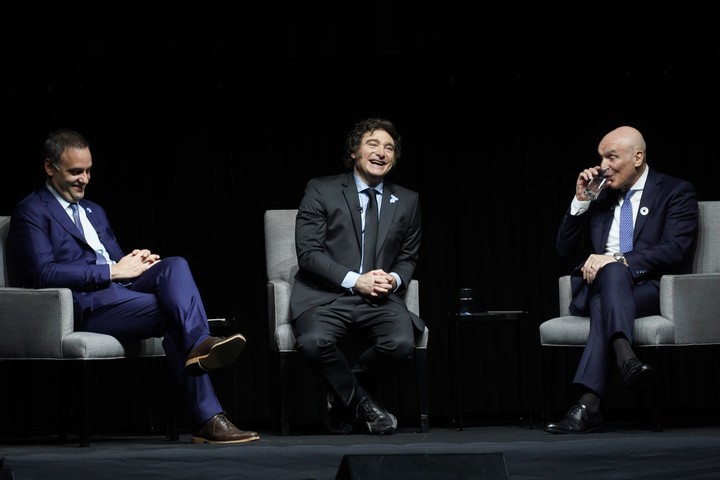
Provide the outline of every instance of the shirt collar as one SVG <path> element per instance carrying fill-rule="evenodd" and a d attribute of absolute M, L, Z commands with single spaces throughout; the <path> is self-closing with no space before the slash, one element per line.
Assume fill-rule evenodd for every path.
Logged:
<path fill-rule="evenodd" d="M 67 209 L 71 204 L 72 203 L 68 202 L 62 197 L 60 195 L 50 184 L 46 182 L 46 186 L 48 189 L 64 209 L 68 210 Z"/>
<path fill-rule="evenodd" d="M 353 172 L 353 175 L 358 193 L 363 191 L 371 187 L 365 183 L 357 174 Z M 381 196 L 383 194 L 384 182 L 380 182 L 377 186 L 373 187 Z"/>
<path fill-rule="evenodd" d="M 645 170 L 641 176 L 635 184 L 630 187 L 630 190 L 643 190 L 647 180 L 649 169 L 650 168 L 646 163 L 646 167 Z"/>

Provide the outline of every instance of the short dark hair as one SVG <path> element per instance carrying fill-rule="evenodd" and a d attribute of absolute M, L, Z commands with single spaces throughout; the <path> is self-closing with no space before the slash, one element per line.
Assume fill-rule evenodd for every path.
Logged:
<path fill-rule="evenodd" d="M 398 161 L 401 155 L 401 138 L 396 128 L 392 122 L 386 119 L 374 117 L 358 121 L 349 133 L 346 141 L 343 162 L 348 169 L 352 170 L 355 161 L 352 155 L 358 152 L 363 137 L 366 133 L 378 130 L 384 130 L 393 138 L 395 150 L 395 162 Z"/>
<path fill-rule="evenodd" d="M 89 143 L 85 137 L 76 131 L 69 129 L 60 129 L 50 133 L 43 144 L 42 153 L 42 160 L 48 159 L 52 163 L 57 165 L 63 152 L 68 148 L 75 148 L 80 149 L 89 148 Z"/>

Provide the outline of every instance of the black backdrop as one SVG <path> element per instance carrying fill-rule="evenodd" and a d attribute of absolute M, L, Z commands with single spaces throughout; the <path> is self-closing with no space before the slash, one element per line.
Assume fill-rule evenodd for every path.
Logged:
<path fill-rule="evenodd" d="M 404 151 L 393 180 L 421 193 L 425 231 L 417 277 L 421 282 L 421 311 L 430 328 L 431 414 L 448 415 L 448 353 L 445 313 L 455 309 L 458 287 L 474 287 L 480 308 L 496 310 L 521 309 L 530 312 L 531 358 L 538 361 L 537 325 L 557 312 L 557 277 L 569 271 L 571 262 L 560 262 L 553 247 L 558 223 L 571 198 L 578 171 L 597 162 L 596 145 L 606 131 L 627 123 L 645 133 L 650 167 L 693 181 L 700 200 L 720 200 L 720 192 L 708 170 L 717 163 L 718 44 L 701 11 L 655 12 L 654 22 L 643 22 L 641 13 L 624 10 L 611 15 L 559 19 L 561 13 L 510 5 L 504 13 L 473 12 L 451 6 L 406 9 L 378 2 L 353 2 L 338 6 L 199 7 L 167 10 L 130 6 L 112 12 L 76 11 L 63 6 L 49 11 L 8 12 L 3 19 L 0 74 L 0 120 L 4 152 L 0 212 L 3 216 L 42 180 L 40 145 L 47 132 L 60 127 L 76 128 L 90 139 L 94 158 L 93 179 L 86 196 L 105 206 L 125 249 L 148 247 L 164 256 L 183 255 L 189 260 L 211 317 L 235 318 L 249 342 L 235 373 L 240 382 L 239 418 L 260 421 L 270 417 L 267 326 L 262 219 L 266 209 L 297 208 L 307 179 L 341 171 L 340 153 L 347 130 L 361 117 L 376 115 L 393 119 L 404 138 Z M 492 373 L 516 337 L 500 334 L 473 363 L 482 364 L 473 386 L 485 403 L 474 410 L 520 404 L 514 393 L 484 382 L 482 369 Z M 705 392 L 676 400 L 682 406 Z M 542 383 L 538 375 L 531 375 L 535 390 Z"/>

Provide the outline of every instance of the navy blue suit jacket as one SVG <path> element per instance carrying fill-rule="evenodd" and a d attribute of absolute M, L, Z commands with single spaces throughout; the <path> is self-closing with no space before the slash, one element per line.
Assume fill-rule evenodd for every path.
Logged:
<path fill-rule="evenodd" d="M 640 207 L 635 221 L 633 250 L 624 254 L 635 284 L 646 281 L 658 284 L 663 274 L 688 274 L 691 270 L 698 225 L 698 208 L 695 188 L 688 182 L 650 169 L 640 202 Z M 557 251 L 562 258 L 590 249 L 590 253 L 605 253 L 606 244 L 620 190 L 605 189 L 591 205 L 586 213 L 573 217 L 568 209 L 559 228 L 557 239 Z M 586 286 L 580 271 L 581 263 L 573 273 L 572 281 L 574 314 L 584 314 Z"/>
<path fill-rule="evenodd" d="M 76 313 L 102 306 L 105 299 L 118 301 L 112 287 L 124 288 L 111 283 L 109 265 L 96 265 L 96 252 L 85 240 L 66 212 L 44 184 L 20 202 L 12 212 L 7 242 L 10 259 L 21 282 L 21 286 L 32 288 L 70 288 L 73 292 Z M 104 210 L 97 204 L 88 200 L 83 200 L 78 203 L 85 211 L 88 218 L 113 261 L 119 261 L 123 255 Z"/>

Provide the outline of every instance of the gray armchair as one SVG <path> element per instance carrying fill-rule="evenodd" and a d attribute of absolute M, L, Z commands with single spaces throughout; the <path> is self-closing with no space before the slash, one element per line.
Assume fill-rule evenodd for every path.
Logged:
<path fill-rule="evenodd" d="M 74 375 L 73 380 L 80 382 L 81 387 L 75 400 L 80 408 L 78 432 L 80 447 L 89 446 L 93 391 L 91 387 L 90 363 L 97 364 L 99 360 L 116 360 L 134 358 L 150 358 L 165 357 L 160 338 L 153 338 L 142 341 L 122 343 L 110 335 L 74 331 L 73 301 L 70 289 L 64 288 L 31 289 L 15 287 L 15 278 L 6 255 L 5 245 L 11 218 L 3 215 L 0 219 L 0 360 L 4 367 L 11 367 L 15 362 L 32 361 L 62 362 L 60 370 L 61 375 Z M 174 413 L 171 405 L 168 409 L 168 437 L 172 440 L 177 440 L 179 436 L 174 423 Z M 61 396 L 60 392 L 48 392 L 48 399 Z M 71 416 L 71 412 L 61 412 L 61 416 Z M 61 431 L 61 438 L 68 432 Z"/>
<path fill-rule="evenodd" d="M 666 275 L 662 277 L 660 289 L 660 314 L 636 319 L 634 326 L 634 346 L 657 355 L 663 348 L 699 345 L 720 345 L 720 201 L 699 201 L 699 232 L 692 273 L 681 275 Z M 569 307 L 571 300 L 570 275 L 559 278 L 559 296 L 560 316 L 543 322 L 539 327 L 541 347 L 581 347 L 585 345 L 589 334 L 590 318 L 570 315 Z M 660 430 L 660 396 L 655 394 L 654 420 L 656 430 Z M 655 385 L 656 394 L 660 391 L 659 386 L 662 375 L 658 375 Z M 554 371 L 549 364 L 547 372 Z"/>
<path fill-rule="evenodd" d="M 292 400 L 291 384 L 292 376 L 292 358 L 296 352 L 294 348 L 295 339 L 289 317 L 289 301 L 293 280 L 298 269 L 295 245 L 295 228 L 296 208 L 286 210 L 269 210 L 265 212 L 264 219 L 265 248 L 266 262 L 270 348 L 278 358 L 280 411 L 279 416 L 279 429 L 281 435 L 290 435 L 290 411 Z M 420 419 L 420 431 L 425 432 L 429 429 L 427 373 L 426 357 L 429 332 L 427 326 L 424 333 L 415 346 L 415 361 Z M 410 310 L 419 315 L 419 282 L 413 279 L 408 287 L 405 300 Z"/>

